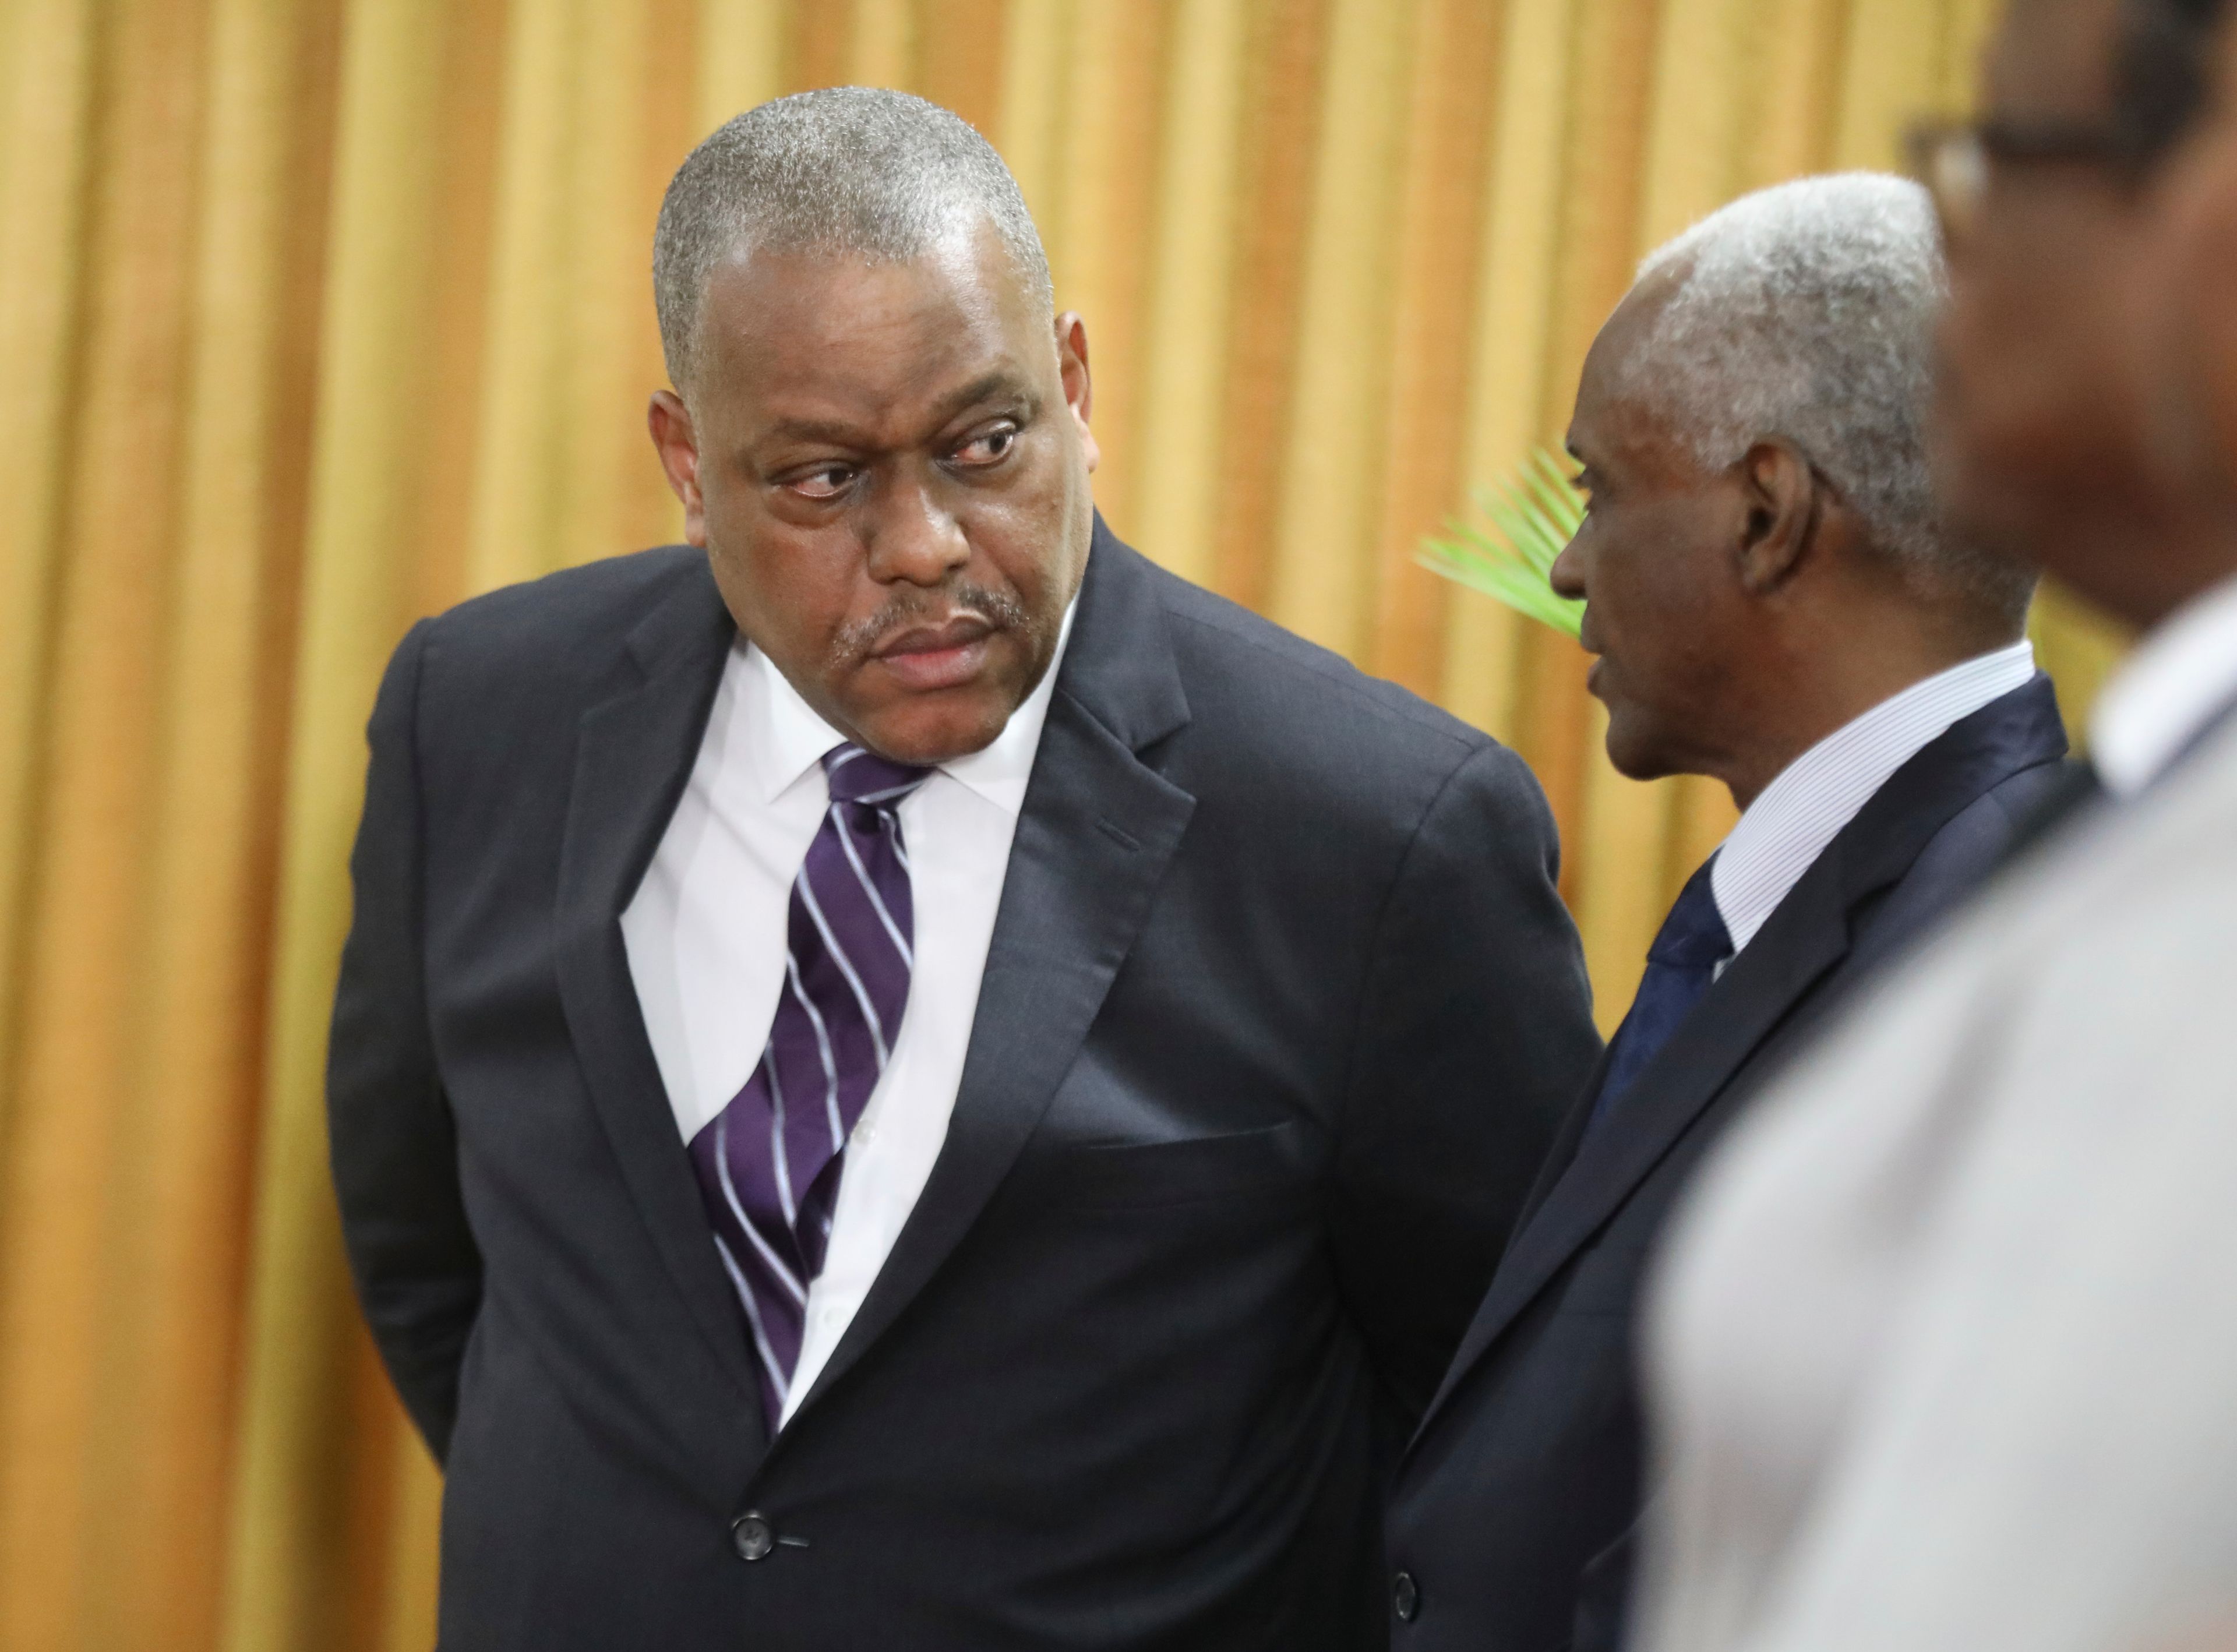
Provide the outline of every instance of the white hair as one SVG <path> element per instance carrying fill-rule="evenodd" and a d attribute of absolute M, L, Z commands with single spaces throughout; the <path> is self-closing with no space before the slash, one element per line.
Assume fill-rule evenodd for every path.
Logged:
<path fill-rule="evenodd" d="M 2032 572 L 1951 539 L 1932 492 L 1927 437 L 1934 392 L 1934 327 L 1948 289 L 1937 217 L 1925 189 L 1895 175 L 1855 172 L 1802 179 L 1748 195 L 1700 221 L 1646 258 L 1638 277 L 1666 279 L 1672 287 L 1627 374 L 1666 410 L 1699 461 L 1714 471 L 1733 465 L 1758 441 L 1779 437 L 1793 444 L 1864 522 L 1876 550 L 1929 577 L 2023 612 L 2034 583 Z"/>
<path fill-rule="evenodd" d="M 676 388 L 689 394 L 696 364 L 699 325 L 708 281 L 721 263 L 756 249 L 829 251 L 893 262 L 913 261 L 990 221 L 1036 302 L 1053 311 L 1050 268 L 1035 227 L 1014 179 L 989 142 L 955 114 L 917 96 L 887 89 L 848 85 L 774 99 L 733 118 L 699 144 L 679 167 L 666 192 L 656 230 L 652 272 L 665 362 Z"/>

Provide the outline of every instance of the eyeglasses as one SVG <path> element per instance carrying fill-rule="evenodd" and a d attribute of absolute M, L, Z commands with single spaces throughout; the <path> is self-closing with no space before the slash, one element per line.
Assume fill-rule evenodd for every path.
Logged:
<path fill-rule="evenodd" d="M 1947 235 L 1954 238 L 1970 232 L 1977 221 L 1995 169 L 2000 167 L 2074 165 L 2102 167 L 2130 174 L 2142 159 L 2135 142 L 2115 126 L 2061 122 L 2027 122 L 1993 117 L 1970 122 L 1932 122 L 1916 125 L 1907 136 L 1912 175 L 1930 191 Z"/>

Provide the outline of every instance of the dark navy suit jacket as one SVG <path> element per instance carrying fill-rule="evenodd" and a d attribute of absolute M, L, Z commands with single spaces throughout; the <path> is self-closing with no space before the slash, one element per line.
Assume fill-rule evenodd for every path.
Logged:
<path fill-rule="evenodd" d="M 445 1466 L 440 1641 L 456 1652 L 870 1651 L 1348 1652 L 1381 1640 L 1385 1602 L 1377 1525 L 1384 1439 L 1408 1431 L 1447 1365 L 1567 1102 L 1597 1055 L 1580 950 L 1555 890 L 1554 823 L 1528 770 L 1480 733 L 1150 564 L 1099 527 L 1014 837 L 954 1116 L 929 1182 L 837 1350 L 782 1431 L 766 1436 L 742 1314 L 722 1268 L 637 1006 L 618 924 L 692 770 L 735 631 L 702 552 L 677 547 L 597 564 L 483 598 L 419 628 L 399 652 L 380 696 L 330 1061 L 332 1150 L 345 1234 L 373 1333 L 410 1412 Z"/>
<path fill-rule="evenodd" d="M 1472 1326 L 1398 1466 L 1388 1530 L 1396 1652 L 1533 1652 L 1619 1645 L 1642 1491 L 1641 1428 L 1635 1374 L 1638 1292 L 1658 1233 L 1702 1153 L 1854 985 L 1961 902 L 2001 859 L 2016 830 L 2059 785 L 2067 747 L 2050 680 L 2041 675 L 1950 728 L 1898 770 L 1833 840 L 1640 1076 L 1604 1127 L 1583 1139 L 1596 1074 L 1566 1123 Z"/>

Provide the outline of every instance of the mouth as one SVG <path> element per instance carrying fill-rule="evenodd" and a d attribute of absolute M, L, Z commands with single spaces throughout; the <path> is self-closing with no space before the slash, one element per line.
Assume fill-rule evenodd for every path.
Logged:
<path fill-rule="evenodd" d="M 965 613 L 937 625 L 912 625 L 878 644 L 869 655 L 906 689 L 921 692 L 960 686 L 977 677 L 983 668 L 995 627 L 983 618 Z"/>

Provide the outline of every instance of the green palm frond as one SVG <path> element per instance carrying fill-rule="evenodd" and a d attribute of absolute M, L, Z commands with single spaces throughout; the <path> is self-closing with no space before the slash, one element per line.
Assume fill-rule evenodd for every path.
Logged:
<path fill-rule="evenodd" d="M 1573 638 L 1579 634 L 1583 604 L 1556 595 L 1547 580 L 1552 564 L 1582 525 L 1586 505 L 1560 459 L 1540 447 L 1516 474 L 1497 487 L 1478 491 L 1475 502 L 1486 525 L 1447 519 L 1448 537 L 1425 537 L 1416 558 L 1433 572 L 1491 597 L 1526 616 Z"/>

